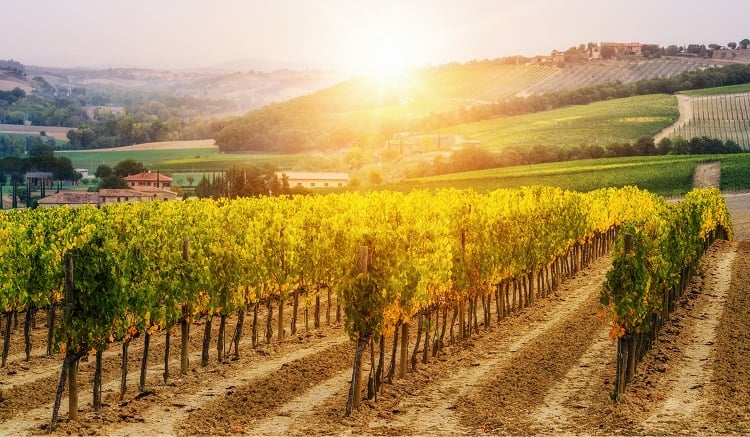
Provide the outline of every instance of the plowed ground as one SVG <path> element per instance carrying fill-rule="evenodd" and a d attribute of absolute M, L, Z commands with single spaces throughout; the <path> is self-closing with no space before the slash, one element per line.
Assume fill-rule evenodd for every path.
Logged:
<path fill-rule="evenodd" d="M 139 338 L 130 345 L 128 392 L 119 400 L 120 352 L 116 346 L 105 359 L 104 409 L 94 413 L 90 393 L 93 362 L 82 365 L 78 423 L 65 420 L 65 398 L 61 410 L 63 418 L 54 434 L 145 435 L 311 435 L 351 434 L 360 435 L 407 435 L 670 434 L 750 434 L 750 293 L 750 241 L 716 242 L 702 259 L 700 270 L 660 337 L 639 368 L 635 379 L 617 405 L 610 399 L 615 369 L 615 343 L 608 338 L 608 327 L 597 315 L 599 289 L 610 261 L 603 257 L 559 288 L 554 294 L 499 322 L 492 316 L 492 323 L 467 340 L 449 345 L 437 357 L 430 352 L 427 365 L 418 360 L 415 371 L 384 386 L 376 401 L 367 401 L 349 417 L 343 415 L 354 350 L 339 324 L 314 330 L 254 350 L 243 342 L 240 357 L 221 364 L 212 360 L 206 368 L 199 365 L 200 325 L 193 327 L 191 369 L 186 376 L 179 375 L 179 363 L 171 363 L 172 375 L 166 384 L 162 379 L 164 336 L 153 337 L 146 392 L 138 393 L 137 382 L 142 349 Z M 52 410 L 52 396 L 59 377 L 60 355 L 43 359 L 44 317 L 40 314 L 35 332 L 35 348 L 31 362 L 23 362 L 22 326 L 13 331 L 14 343 L 8 365 L 0 371 L 0 435 L 46 434 Z M 727 196 L 738 236 L 749 236 L 750 194 Z M 179 334 L 172 339 L 173 360 L 178 359 Z"/>

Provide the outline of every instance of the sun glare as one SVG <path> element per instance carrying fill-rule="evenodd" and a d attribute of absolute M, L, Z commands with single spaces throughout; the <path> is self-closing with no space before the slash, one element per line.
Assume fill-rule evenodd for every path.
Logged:
<path fill-rule="evenodd" d="M 420 53 L 419 46 L 420 36 L 417 31 L 406 26 L 382 26 L 376 30 L 365 32 L 351 37 L 345 67 L 353 75 L 370 75 L 379 82 L 383 84 L 393 85 L 403 77 L 406 70 L 424 61 L 424 53 Z"/>

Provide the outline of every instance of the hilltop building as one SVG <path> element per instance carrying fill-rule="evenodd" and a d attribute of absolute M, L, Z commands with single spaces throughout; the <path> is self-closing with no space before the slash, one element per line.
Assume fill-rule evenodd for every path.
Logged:
<path fill-rule="evenodd" d="M 632 55 L 641 56 L 643 47 L 647 44 L 642 44 L 638 42 L 623 43 L 615 42 L 600 42 L 600 50 L 606 48 L 610 48 L 614 49 L 617 55 Z"/>

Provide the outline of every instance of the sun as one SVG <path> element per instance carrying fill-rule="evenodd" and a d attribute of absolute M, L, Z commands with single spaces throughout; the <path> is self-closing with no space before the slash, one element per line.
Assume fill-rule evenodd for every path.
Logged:
<path fill-rule="evenodd" d="M 424 54 L 420 49 L 419 45 L 420 39 L 415 29 L 393 25 L 389 26 L 384 25 L 350 37 L 345 63 L 345 67 L 351 75 L 367 75 L 372 77 L 382 84 L 393 84 L 402 78 L 407 70 L 422 63 Z"/>

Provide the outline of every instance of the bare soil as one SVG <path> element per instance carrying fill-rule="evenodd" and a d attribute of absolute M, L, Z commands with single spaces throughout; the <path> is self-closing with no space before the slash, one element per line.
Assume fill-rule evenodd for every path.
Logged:
<path fill-rule="evenodd" d="M 639 368 L 635 379 L 617 404 L 610 399 L 615 371 L 615 343 L 608 338 L 608 328 L 597 314 L 599 289 L 610 261 L 605 256 L 549 296 L 498 323 L 493 314 L 492 323 L 467 340 L 450 345 L 403 378 L 384 385 L 376 401 L 367 401 L 348 418 L 344 414 L 353 357 L 352 345 L 339 324 L 321 328 L 252 350 L 245 339 L 239 358 L 218 364 L 214 356 L 207 367 L 199 366 L 201 324 L 195 325 L 191 340 L 191 370 L 185 376 L 178 375 L 179 334 L 172 338 L 173 374 L 167 383 L 162 382 L 164 335 L 153 337 L 147 390 L 141 394 L 136 388 L 142 347 L 140 338 L 131 343 L 128 391 L 122 401 L 118 395 L 120 352 L 116 344 L 105 361 L 105 407 L 94 413 L 90 397 L 93 362 L 82 365 L 78 423 L 66 420 L 64 398 L 61 423 L 54 434 L 117 435 L 470 435 L 481 434 L 504 435 L 645 435 L 750 434 L 750 294 L 750 228 L 750 194 L 727 195 L 738 241 L 715 243 L 703 258 L 700 267 L 680 305 Z M 34 333 L 35 347 L 31 362 L 23 362 L 22 326 L 15 330 L 10 363 L 0 371 L 0 435 L 46 434 L 62 356 L 43 357 L 45 319 L 40 313 Z"/>
<path fill-rule="evenodd" d="M 721 162 L 697 163 L 694 171 L 693 186 L 695 188 L 720 188 Z"/>
<path fill-rule="evenodd" d="M 150 150 L 178 150 L 187 149 L 210 148 L 215 148 L 216 146 L 213 139 L 209 139 L 205 140 L 195 140 L 169 141 L 144 143 L 127 146 L 104 149 L 95 149 L 91 151 L 127 151 Z"/>
<path fill-rule="evenodd" d="M 72 128 L 55 126 L 31 126 L 7 124 L 0 124 L 0 133 L 25 133 L 38 135 L 41 131 L 45 131 L 46 135 L 59 140 L 67 141 L 67 132 Z"/>

